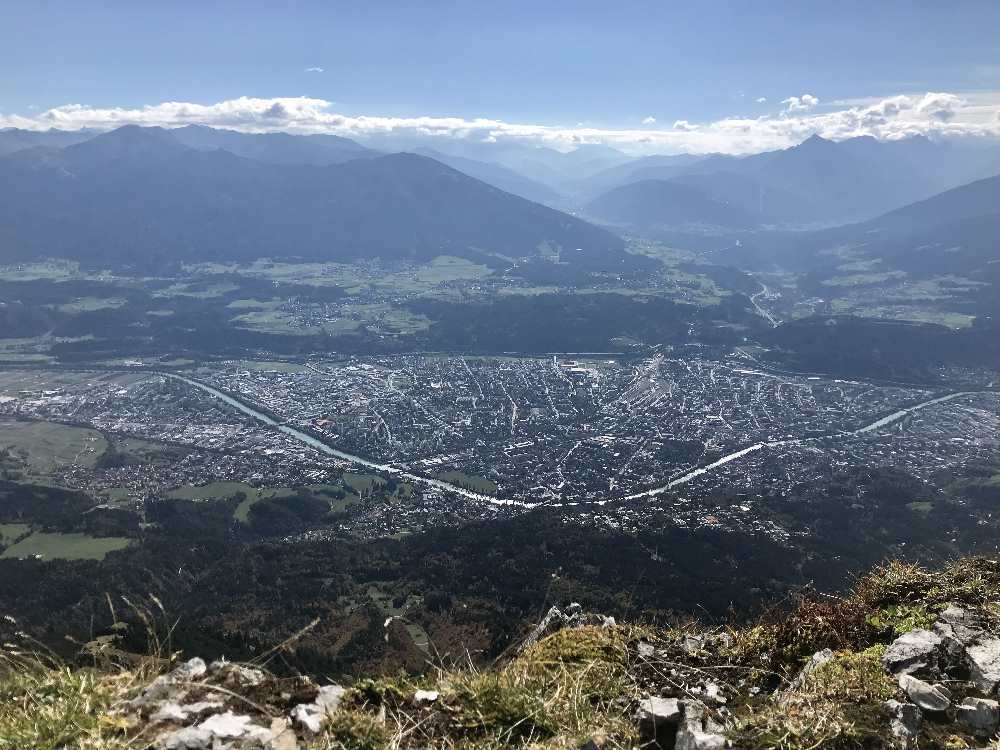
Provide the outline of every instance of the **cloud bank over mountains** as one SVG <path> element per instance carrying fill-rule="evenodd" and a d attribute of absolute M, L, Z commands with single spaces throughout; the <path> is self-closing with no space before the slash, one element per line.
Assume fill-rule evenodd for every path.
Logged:
<path fill-rule="evenodd" d="M 564 127 L 556 125 L 509 122 L 497 119 L 424 116 L 414 117 L 347 115 L 336 112 L 332 101 L 311 97 L 237 98 L 210 104 L 168 102 L 131 109 L 68 104 L 25 116 L 0 114 L 0 126 L 30 129 L 108 129 L 127 124 L 172 127 L 195 124 L 253 132 L 281 131 L 298 134 L 330 133 L 363 140 L 383 136 L 468 139 L 493 142 L 510 140 L 535 143 L 565 150 L 586 143 L 602 143 L 635 153 L 750 153 L 790 146 L 814 134 L 833 139 L 867 135 L 890 140 L 920 134 L 932 136 L 1000 136 L 1000 92 L 949 93 L 929 92 L 922 94 L 823 102 L 808 92 L 783 99 L 781 111 L 761 116 L 733 116 L 705 123 L 676 120 L 671 128 L 655 128 L 656 118 L 646 117 L 643 128 L 624 128 L 584 126 Z"/>

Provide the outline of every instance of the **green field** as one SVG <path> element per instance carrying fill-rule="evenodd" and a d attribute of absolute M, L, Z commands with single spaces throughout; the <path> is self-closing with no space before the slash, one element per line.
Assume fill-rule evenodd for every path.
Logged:
<path fill-rule="evenodd" d="M 58 309 L 62 312 L 72 314 L 107 309 L 116 309 L 125 305 L 127 300 L 115 297 L 102 298 L 98 297 L 81 297 L 70 302 L 58 305 Z"/>
<path fill-rule="evenodd" d="M 238 290 L 239 287 L 231 283 L 221 283 L 208 285 L 201 283 L 193 283 L 177 282 L 154 293 L 158 297 L 186 297 L 198 299 L 208 299 L 222 296 Z"/>
<path fill-rule="evenodd" d="M 0 545 L 5 546 L 12 543 L 16 540 L 30 531 L 30 526 L 27 524 L 9 523 L 11 524 L 0 524 Z"/>
<path fill-rule="evenodd" d="M 189 448 L 135 438 L 123 438 L 115 441 L 115 449 L 126 456 L 130 463 L 153 463 L 174 462 L 189 454 Z"/>
<path fill-rule="evenodd" d="M 314 335 L 322 332 L 324 328 L 331 333 L 346 333 L 356 330 L 361 324 L 357 321 L 336 319 L 325 323 L 323 328 L 316 326 L 303 326 L 295 315 L 279 310 L 263 309 L 246 312 L 231 319 L 231 322 L 239 327 L 263 333 L 287 335 Z"/>
<path fill-rule="evenodd" d="M 343 476 L 343 481 L 345 485 L 359 495 L 365 492 L 369 492 L 377 485 L 383 485 L 386 483 L 384 479 L 376 475 L 345 472 Z"/>
<path fill-rule="evenodd" d="M 906 277 L 907 273 L 900 271 L 893 271 L 889 272 L 883 272 L 861 273 L 843 276 L 838 276 L 826 279 L 821 283 L 825 286 L 841 287 L 862 286 L 867 286 L 881 284 L 898 281 Z"/>
<path fill-rule="evenodd" d="M 23 461 L 23 471 L 30 477 L 47 478 L 63 467 L 72 466 L 92 467 L 107 448 L 107 442 L 100 432 L 90 429 L 45 422 L 30 422 L 0 421 L 0 448 L 8 448 L 19 461 Z"/>
<path fill-rule="evenodd" d="M 36 281 L 40 280 L 55 281 L 60 281 L 78 278 L 85 278 L 86 274 L 80 273 L 79 264 L 75 262 L 61 261 L 47 261 L 4 266 L 0 268 L 0 280 L 7 281 Z"/>
<path fill-rule="evenodd" d="M 307 491 L 315 495 L 326 496 L 329 500 L 332 512 L 342 510 L 358 499 L 358 492 L 349 487 L 326 484 L 307 485 L 300 488 L 281 487 L 267 488 L 257 488 L 242 482 L 217 482 L 199 486 L 183 486 L 167 492 L 165 496 L 169 498 L 193 501 L 215 501 L 232 499 L 241 494 L 245 496 L 233 512 L 233 517 L 240 522 L 247 522 L 250 509 L 257 502 L 275 498 L 292 496 L 301 491 Z M 346 495 L 342 500 L 334 500 L 332 494 L 343 489 Z"/>
<path fill-rule="evenodd" d="M 442 255 L 428 262 L 403 269 L 388 268 L 376 261 L 352 263 L 291 263 L 261 259 L 248 264 L 229 264 L 209 263 L 184 266 L 186 272 L 200 275 L 232 273 L 249 277 L 264 278 L 277 282 L 318 286 L 337 286 L 352 294 L 372 288 L 388 291 L 433 294 L 441 285 L 456 281 L 476 280 L 488 276 L 493 272 L 487 267 L 459 257 Z M 169 289 L 175 294 L 185 290 L 175 285 Z"/>
<path fill-rule="evenodd" d="M 101 560 L 110 552 L 122 549 L 129 545 L 131 540 L 118 537 L 99 538 L 80 533 L 70 533 L 66 534 L 35 532 L 20 542 L 6 549 L 0 558 L 11 559 L 21 559 L 38 556 L 44 559 L 84 560 Z"/>
<path fill-rule="evenodd" d="M 412 276 L 413 280 L 420 284 L 427 284 L 434 285 L 450 281 L 482 279 L 491 274 L 491 270 L 486 266 L 477 264 L 465 259 L 452 256 L 438 256 L 428 263 L 420 266 Z"/>

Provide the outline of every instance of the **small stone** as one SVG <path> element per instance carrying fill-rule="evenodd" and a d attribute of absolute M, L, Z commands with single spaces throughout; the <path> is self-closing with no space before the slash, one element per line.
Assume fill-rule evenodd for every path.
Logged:
<path fill-rule="evenodd" d="M 286 719 L 276 718 L 271 723 L 270 729 L 271 737 L 267 750 L 298 750 L 298 744 L 296 736 Z"/>
<path fill-rule="evenodd" d="M 326 711 L 327 714 L 332 713 L 338 709 L 346 690 L 342 686 L 336 685 L 326 685 L 320 687 L 315 702 L 316 705 Z"/>
<path fill-rule="evenodd" d="M 520 646 L 520 650 L 524 650 L 549 635 L 568 626 L 571 617 L 565 613 L 556 606 L 552 606 L 543 618 L 541 622 L 534 628 Z"/>
<path fill-rule="evenodd" d="M 204 715 L 222 708 L 224 704 L 220 701 L 209 700 L 188 704 L 182 704 L 174 702 L 168 702 L 163 704 L 148 717 L 152 724 L 172 722 L 179 723 L 189 722 L 192 718 L 199 718 Z"/>
<path fill-rule="evenodd" d="M 942 637 L 933 631 L 921 629 L 915 629 L 901 635 L 889 646 L 881 660 L 886 668 L 891 674 L 910 674 L 931 671 L 936 667 L 942 645 Z"/>
<path fill-rule="evenodd" d="M 232 747 L 236 739 L 248 746 L 266 746 L 272 739 L 271 730 L 254 724 L 249 716 L 237 715 L 228 710 L 226 713 L 213 715 L 194 727 L 188 727 L 161 735 L 155 743 L 162 750 L 208 750 L 220 747 Z"/>
<path fill-rule="evenodd" d="M 207 674 L 212 678 L 213 682 L 231 689 L 237 689 L 255 686 L 265 681 L 267 677 L 263 671 L 224 661 L 215 661 L 208 667 Z"/>
<path fill-rule="evenodd" d="M 726 747 L 727 743 L 726 737 L 720 733 L 721 727 L 711 720 L 703 703 L 691 700 L 682 702 L 683 719 L 675 736 L 675 750 L 720 750 Z"/>
<path fill-rule="evenodd" d="M 681 646 L 685 653 L 691 656 L 695 655 L 704 648 L 704 637 L 686 634 L 681 641 Z"/>
<path fill-rule="evenodd" d="M 703 693 L 706 699 L 719 704 L 724 704 L 728 701 L 722 694 L 721 688 L 715 682 L 710 682 L 705 685 Z"/>
<path fill-rule="evenodd" d="M 436 690 L 418 690 L 414 692 L 413 701 L 414 705 L 419 706 L 435 702 L 439 699 L 439 692 Z"/>
<path fill-rule="evenodd" d="M 967 644 L 978 640 L 983 632 L 982 625 L 979 618 L 966 610 L 951 603 L 945 610 L 940 613 L 933 627 L 934 631 L 944 637 L 950 637 L 962 644 Z"/>
<path fill-rule="evenodd" d="M 675 743 L 675 750 L 720 750 L 727 746 L 727 739 L 724 735 L 712 732 L 706 732 L 684 725 L 677 732 Z"/>
<path fill-rule="evenodd" d="M 676 698 L 665 698 L 653 696 L 640 701 L 635 717 L 642 745 L 655 741 L 660 747 L 672 747 L 682 715 L 680 703 Z"/>
<path fill-rule="evenodd" d="M 919 734 L 922 721 L 922 713 L 916 705 L 900 702 L 893 699 L 886 702 L 886 706 L 891 716 L 891 730 L 894 736 L 901 740 L 904 750 L 909 750 L 916 747 L 916 741 Z"/>
<path fill-rule="evenodd" d="M 168 675 L 176 681 L 190 681 L 198 678 L 206 674 L 207 668 L 203 659 L 195 657 L 173 669 Z"/>
<path fill-rule="evenodd" d="M 326 717 L 325 712 L 320 711 L 312 704 L 300 704 L 293 708 L 290 715 L 294 724 L 306 732 L 313 734 L 318 734 L 322 729 L 325 723 Z"/>
<path fill-rule="evenodd" d="M 655 653 L 655 649 L 653 645 L 645 641 L 639 641 L 637 648 L 638 654 L 641 658 L 648 659 L 653 657 Z"/>
<path fill-rule="evenodd" d="M 934 712 L 939 712 L 947 710 L 951 704 L 951 696 L 949 691 L 941 686 L 933 685 L 908 674 L 901 674 L 898 679 L 899 686 L 905 692 L 912 702 L 922 709 Z"/>
<path fill-rule="evenodd" d="M 1000 685 L 1000 638 L 986 637 L 974 645 L 967 645 L 966 650 L 969 666 L 971 680 L 982 693 L 989 695 L 994 695 Z"/>
<path fill-rule="evenodd" d="M 140 695 L 128 702 L 131 708 L 138 709 L 148 708 L 153 703 L 169 699 L 177 700 L 183 693 L 184 685 L 204 675 L 207 669 L 204 661 L 199 658 L 194 658 L 176 667 L 166 675 L 162 675 L 153 680 L 143 691 Z"/>
<path fill-rule="evenodd" d="M 965 699 L 957 708 L 957 717 L 959 721 L 969 728 L 972 733 L 979 737 L 984 738 L 994 735 L 1000 725 L 1000 704 L 995 700 L 971 697 Z"/>
<path fill-rule="evenodd" d="M 341 686 L 334 685 L 320 687 L 317 697 L 314 702 L 296 705 L 291 712 L 291 717 L 294 723 L 305 731 L 312 734 L 318 734 L 326 723 L 330 715 L 338 709 L 345 691 Z"/>
<path fill-rule="evenodd" d="M 801 690 L 804 686 L 809 677 L 816 668 L 834 658 L 834 654 L 831 649 L 827 648 L 813 654 L 809 660 L 803 667 L 792 681 L 784 692 L 783 700 L 790 694 Z"/>

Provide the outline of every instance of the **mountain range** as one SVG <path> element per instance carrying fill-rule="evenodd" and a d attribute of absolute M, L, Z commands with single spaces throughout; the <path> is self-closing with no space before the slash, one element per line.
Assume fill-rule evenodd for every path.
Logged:
<path fill-rule="evenodd" d="M 883 281 L 905 281 L 914 294 L 920 292 L 920 281 L 933 279 L 940 288 L 948 290 L 956 309 L 985 319 L 1000 315 L 1000 175 L 963 185 L 863 222 L 808 232 L 766 231 L 733 232 L 722 239 L 729 246 L 714 256 L 717 261 L 752 271 L 794 270 L 803 276 L 819 296 L 830 295 L 835 278 L 856 275 L 858 281 L 875 291 Z M 926 290 L 930 304 L 935 301 L 935 292 Z"/>
<path fill-rule="evenodd" d="M 733 228 L 749 228 L 755 223 L 748 213 L 736 205 L 711 198 L 707 193 L 679 182 L 662 180 L 641 180 L 611 190 L 586 205 L 584 210 L 586 215 L 613 224 L 654 230 L 658 227 L 682 227 L 695 230 L 700 226 Z"/>
<path fill-rule="evenodd" d="M 584 218 L 636 232 L 724 233 L 831 226 L 819 231 L 748 234 L 742 248 L 745 255 L 809 264 L 814 253 L 839 243 L 866 248 L 897 264 L 976 271 L 977 258 L 991 257 L 1000 196 L 990 175 L 1000 172 L 1000 151 L 994 144 L 964 145 L 918 137 L 882 142 L 866 137 L 834 142 L 815 136 L 794 147 L 745 157 L 680 155 L 631 158 L 609 147 L 583 146 L 567 153 L 541 148 L 471 142 L 451 142 L 447 152 L 420 146 L 417 153 L 388 153 L 333 135 L 248 134 L 195 125 L 172 130 L 127 126 L 108 133 L 0 130 L 0 237 L 9 260 L 58 255 L 93 262 L 117 262 L 126 257 L 166 260 L 246 258 L 264 256 L 343 260 L 374 257 L 423 259 L 444 253 L 474 257 L 496 266 L 511 258 L 531 258 L 547 242 L 604 265 L 617 260 L 624 242 L 615 234 L 548 207 L 567 208 L 577 202 Z M 534 179 L 512 165 L 550 180 Z"/>
<path fill-rule="evenodd" d="M 69 131 L 54 129 L 43 131 L 33 131 L 15 128 L 0 129 L 0 156 L 31 148 L 43 146 L 60 148 L 90 139 L 97 135 L 98 131 L 86 130 Z"/>
<path fill-rule="evenodd" d="M 278 257 L 338 260 L 378 257 L 424 260 L 443 254 L 461 255 L 494 264 L 535 255 L 542 244 L 556 245 L 580 256 L 613 257 L 624 249 L 621 238 L 581 220 L 499 190 L 425 156 L 404 153 L 379 155 L 360 149 L 359 158 L 324 165 L 315 161 L 340 160 L 346 151 L 358 150 L 337 140 L 307 140 L 304 147 L 283 137 L 254 142 L 229 134 L 207 134 L 201 129 L 177 131 L 127 126 L 63 148 L 33 147 L 0 158 L 0 235 L 9 260 L 54 255 L 94 263 L 149 261 L 163 262 Z M 208 144 L 216 138 L 268 159 L 247 158 Z M 292 148 L 311 163 L 286 163 Z"/>
<path fill-rule="evenodd" d="M 642 192 L 664 193 L 657 181 L 685 187 L 686 202 L 694 208 L 701 205 L 695 198 L 725 204 L 746 214 L 757 225 L 806 227 L 839 224 L 867 219 L 980 178 L 1000 173 L 1000 146 L 978 149 L 933 141 L 921 136 L 895 141 L 879 141 L 866 136 L 836 142 L 814 136 L 791 148 L 743 157 L 716 154 L 693 160 L 689 157 L 648 157 L 602 171 L 580 182 L 578 195 L 584 201 L 585 213 L 617 223 L 640 227 L 710 223 L 711 210 L 708 216 L 696 212 L 677 221 L 671 213 L 661 214 L 654 195 L 642 199 Z M 649 210 L 628 216 L 629 221 L 593 213 L 605 204 L 604 199 L 625 185 L 642 183 L 643 188 L 633 190 L 634 197 Z"/>

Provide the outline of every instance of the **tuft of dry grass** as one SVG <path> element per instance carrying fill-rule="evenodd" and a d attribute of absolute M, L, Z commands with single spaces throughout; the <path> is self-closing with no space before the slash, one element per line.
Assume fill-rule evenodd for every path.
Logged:
<path fill-rule="evenodd" d="M 129 626 L 118 617 L 109 596 L 108 602 L 114 624 L 110 634 L 81 645 L 80 656 L 91 662 L 92 666 L 82 667 L 67 663 L 48 647 L 18 629 L 13 618 L 3 617 L 4 624 L 15 629 L 9 639 L 0 644 L 0 750 L 55 750 L 63 748 L 78 748 L 82 750 L 120 750 L 140 746 L 120 717 L 114 716 L 110 709 L 136 694 L 168 666 L 173 655 L 169 651 L 173 626 L 169 625 L 161 603 L 153 596 L 149 605 L 124 601 L 128 609 L 143 627 L 148 651 L 140 656 L 120 650 L 119 643 Z"/>
<path fill-rule="evenodd" d="M 18 671 L 6 671 L 0 674 L 0 750 L 53 750 L 70 747 L 86 750 L 116 750 L 132 747 L 121 726 L 108 716 L 109 708 L 136 685 L 132 674 L 106 675 L 88 669 L 78 670 L 63 666 L 56 668 L 41 666 L 26 669 L 22 663 Z"/>
<path fill-rule="evenodd" d="M 726 714 L 735 747 L 787 750 L 884 747 L 890 728 L 884 702 L 901 694 L 880 663 L 886 647 L 900 632 L 930 625 L 949 602 L 967 607 L 1000 625 L 1000 559 L 966 558 L 935 571 L 891 561 L 860 578 L 845 596 L 801 595 L 790 610 L 773 610 L 751 626 L 710 630 L 693 622 L 661 630 L 641 626 L 587 627 L 557 631 L 509 659 L 487 667 L 434 667 L 422 676 L 384 676 L 359 681 L 349 691 L 323 733 L 311 741 L 310 750 L 412 750 L 430 748 L 445 750 L 573 750 L 599 734 L 609 750 L 635 747 L 637 740 L 632 716 L 638 700 L 651 694 L 705 700 L 717 720 Z M 133 622 L 146 629 L 149 655 L 138 660 L 117 650 L 125 624 L 117 619 L 111 634 L 87 645 L 93 666 L 74 669 L 22 634 L 0 648 L 0 750 L 121 750 L 143 746 L 136 729 L 125 726 L 110 709 L 132 695 L 173 661 L 169 623 L 154 599 L 153 605 L 131 608 Z M 815 651 L 834 648 L 835 658 L 815 668 L 793 691 L 781 690 Z M 950 734 L 947 743 L 938 736 L 943 729 L 928 725 L 923 736 L 931 745 L 957 747 L 969 738 Z M 706 684 L 714 682 L 713 695 L 726 697 L 724 709 L 707 697 Z M 437 698 L 417 703 L 417 690 L 435 691 Z M 286 642 L 264 655 L 263 662 L 290 645 Z"/>

